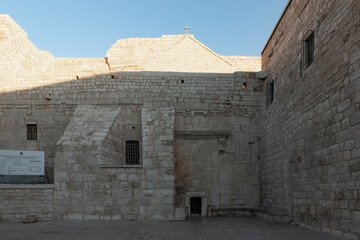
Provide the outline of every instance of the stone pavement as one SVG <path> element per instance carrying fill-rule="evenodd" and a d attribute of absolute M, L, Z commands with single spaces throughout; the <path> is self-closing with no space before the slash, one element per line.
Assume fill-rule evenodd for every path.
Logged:
<path fill-rule="evenodd" d="M 224 240 L 228 239 L 247 240 L 334 240 L 340 240 L 341 238 L 326 234 L 312 231 L 291 225 L 271 225 L 261 220 L 255 218 L 237 217 L 214 217 L 210 218 L 198 218 L 186 221 L 162 222 L 150 222 L 110 221 L 45 221 L 29 224 L 24 224 L 17 222 L 0 222 L 0 240 L 20 240 L 24 239 L 39 240 L 85 240 L 102 239 L 106 240 L 127 239 L 154 239 L 158 240 L 167 239 L 184 239 L 188 240 L 199 239 L 220 239 Z"/>

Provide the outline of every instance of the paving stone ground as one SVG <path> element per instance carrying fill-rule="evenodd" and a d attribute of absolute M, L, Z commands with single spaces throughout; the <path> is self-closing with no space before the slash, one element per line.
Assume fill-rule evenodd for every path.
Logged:
<path fill-rule="evenodd" d="M 119 221 L 45 221 L 29 224 L 25 224 L 17 222 L 0 222 L 0 240 L 21 240 L 25 239 L 38 240 L 85 240 L 102 239 L 106 240 L 129 239 L 154 239 L 158 240 L 173 239 L 200 240 L 207 239 L 212 240 L 219 239 L 223 240 L 227 239 L 248 240 L 338 240 L 343 239 L 323 233 L 308 230 L 292 225 L 272 225 L 255 218 L 231 217 L 215 217 L 211 218 L 197 218 L 185 221 L 163 222 L 141 222 Z"/>

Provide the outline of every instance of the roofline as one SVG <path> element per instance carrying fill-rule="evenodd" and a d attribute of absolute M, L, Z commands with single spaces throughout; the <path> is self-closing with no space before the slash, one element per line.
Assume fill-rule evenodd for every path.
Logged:
<path fill-rule="evenodd" d="M 192 37 L 188 35 L 187 35 L 189 38 L 202 47 L 209 52 L 223 61 L 231 66 L 232 66 L 232 64 L 224 59 L 223 56 L 221 56 L 216 53 L 212 50 L 210 49 L 199 41 Z"/>
<path fill-rule="evenodd" d="M 286 6 L 281 14 L 281 15 L 275 26 L 268 39 L 262 51 L 261 50 L 261 55 L 262 55 L 265 49 L 268 45 L 270 41 L 270 40 L 274 34 L 276 29 L 277 29 L 278 26 L 289 6 L 292 1 L 293 0 L 289 0 Z"/>

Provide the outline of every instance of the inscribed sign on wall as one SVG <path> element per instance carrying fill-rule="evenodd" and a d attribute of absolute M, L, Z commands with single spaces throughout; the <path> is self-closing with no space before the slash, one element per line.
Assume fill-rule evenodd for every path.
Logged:
<path fill-rule="evenodd" d="M 44 151 L 33 151 L 11 150 L 0 150 L 0 175 L 44 175 Z"/>

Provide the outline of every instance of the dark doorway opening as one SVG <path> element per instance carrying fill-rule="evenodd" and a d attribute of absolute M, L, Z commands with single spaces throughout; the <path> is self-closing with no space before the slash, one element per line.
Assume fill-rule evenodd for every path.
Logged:
<path fill-rule="evenodd" d="M 195 215 L 201 215 L 201 197 L 191 197 L 190 200 L 190 214 Z"/>

